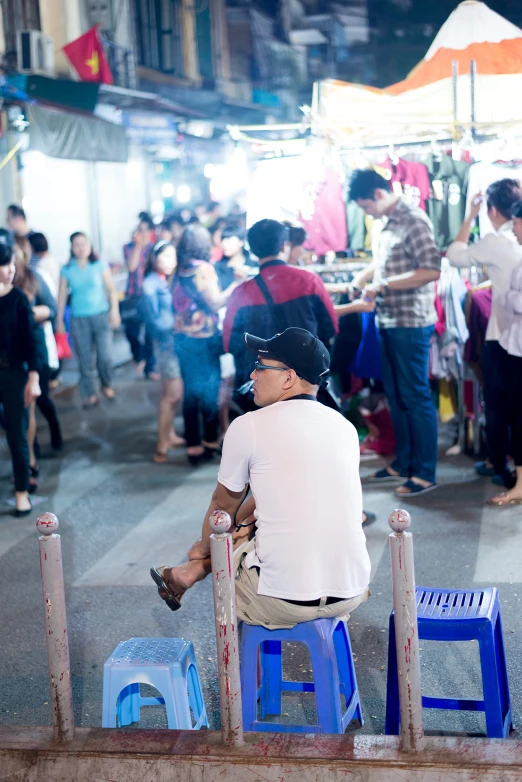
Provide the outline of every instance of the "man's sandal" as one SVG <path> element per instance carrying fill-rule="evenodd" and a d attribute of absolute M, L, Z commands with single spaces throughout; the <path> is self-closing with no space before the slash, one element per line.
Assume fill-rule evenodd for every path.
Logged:
<path fill-rule="evenodd" d="M 168 455 L 169 454 L 158 451 L 156 451 L 153 457 L 153 462 L 156 464 L 166 464 L 169 460 Z"/>
<path fill-rule="evenodd" d="M 395 496 L 402 498 L 408 498 L 422 495 L 432 491 L 438 488 L 438 484 L 432 483 L 426 486 L 417 483 L 410 479 L 395 490 Z M 408 491 L 400 491 L 401 487 Z"/>
<path fill-rule="evenodd" d="M 402 476 L 399 474 L 396 475 L 390 472 L 388 468 L 382 468 L 375 473 L 362 480 L 366 484 L 376 483 L 374 484 L 395 483 L 400 482 L 404 480 L 406 476 Z"/>
<path fill-rule="evenodd" d="M 171 610 L 175 611 L 181 608 L 181 602 L 182 594 L 176 594 L 170 590 L 162 576 L 161 572 L 164 568 L 164 566 L 160 566 L 155 568 L 153 566 L 150 570 L 150 574 L 158 589 L 158 593 Z"/>

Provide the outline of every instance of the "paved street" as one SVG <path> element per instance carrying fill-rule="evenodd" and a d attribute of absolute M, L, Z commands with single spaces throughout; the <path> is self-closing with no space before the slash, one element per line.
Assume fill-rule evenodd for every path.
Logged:
<path fill-rule="evenodd" d="M 0 719 L 1 724 L 49 724 L 50 713 L 36 523 L 38 513 L 49 509 L 59 516 L 62 539 L 76 719 L 78 726 L 101 726 L 103 662 L 119 641 L 135 636 L 184 636 L 194 642 L 212 727 L 219 726 L 218 700 L 210 580 L 198 585 L 184 597 L 182 610 L 173 615 L 159 599 L 149 576 L 149 565 L 180 562 L 197 534 L 217 476 L 217 464 L 190 469 L 182 452 L 172 453 L 170 465 L 153 465 L 157 384 L 135 379 L 131 367 L 118 369 L 115 384 L 119 400 L 84 413 L 74 392 L 58 401 L 67 446 L 61 458 L 42 458 L 40 494 L 49 498 L 28 519 L 14 520 L 5 501 L 11 494 L 9 463 L 3 441 L 0 445 L 0 554 L 1 624 Z M 439 469 L 440 490 L 409 503 L 413 521 L 417 584 L 458 588 L 496 585 L 500 592 L 515 722 L 522 720 L 521 664 L 522 510 L 484 508 L 484 500 L 494 493 L 492 484 L 475 476 L 471 460 L 465 457 L 443 458 Z M 364 733 L 383 733 L 386 673 L 387 621 L 392 602 L 387 537 L 387 514 L 397 505 L 390 488 L 365 489 L 365 507 L 378 513 L 378 521 L 366 531 L 373 568 L 372 599 L 355 611 L 349 623 L 365 719 Z M 457 645 L 422 642 L 423 692 L 434 695 L 481 697 L 478 651 L 473 643 Z M 427 731 L 480 734 L 485 730 L 482 714 L 461 714 L 424 710 Z M 285 715 L 313 721 L 313 696 L 285 696 Z M 294 646 L 288 650 L 287 675 L 309 677 L 310 666 L 302 650 Z M 166 726 L 162 708 L 144 710 L 143 726 Z M 49 434 L 41 427 L 40 438 L 45 457 Z M 318 520 L 317 534 L 327 534 L 327 519 Z M 374 470 L 379 461 L 363 464 L 363 476 Z"/>

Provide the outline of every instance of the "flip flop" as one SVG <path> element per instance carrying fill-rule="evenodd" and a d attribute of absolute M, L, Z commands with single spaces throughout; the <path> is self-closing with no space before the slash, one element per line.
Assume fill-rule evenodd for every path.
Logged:
<path fill-rule="evenodd" d="M 366 518 L 362 522 L 364 527 L 366 527 L 370 525 L 376 521 L 377 520 L 377 516 L 376 514 L 372 512 L 366 511 L 363 508 L 363 514 Z"/>
<path fill-rule="evenodd" d="M 164 464 L 168 463 L 168 454 L 157 451 L 156 451 L 153 457 L 153 462 L 157 464 Z"/>
<path fill-rule="evenodd" d="M 513 506 L 522 505 L 522 499 L 510 497 L 509 491 L 499 495 L 497 495 L 503 499 L 495 503 L 491 497 L 485 504 L 492 507 L 506 507 Z"/>
<path fill-rule="evenodd" d="M 388 468 L 383 468 L 379 470 L 374 474 L 363 480 L 364 483 L 387 483 L 394 482 L 392 483 L 403 481 L 406 476 L 394 475 L 389 472 Z"/>
<path fill-rule="evenodd" d="M 408 489 L 408 492 L 399 492 L 397 488 L 395 491 L 395 495 L 400 498 L 408 498 L 414 496 L 419 496 L 434 490 L 434 489 L 438 488 L 438 484 L 434 483 L 427 486 L 426 487 L 416 483 L 410 479 L 403 484 L 402 485 L 403 487 Z"/>
<path fill-rule="evenodd" d="M 175 611 L 181 608 L 181 599 L 182 595 L 173 593 L 169 588 L 163 578 L 160 572 L 163 568 L 162 566 L 156 568 L 152 567 L 150 570 L 150 574 L 158 589 L 158 593 L 171 610 Z M 167 594 L 162 594 L 163 592 Z"/>

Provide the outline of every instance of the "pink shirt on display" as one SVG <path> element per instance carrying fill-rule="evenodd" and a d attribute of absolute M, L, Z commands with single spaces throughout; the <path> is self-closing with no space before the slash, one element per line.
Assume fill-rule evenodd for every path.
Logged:
<path fill-rule="evenodd" d="M 304 245 L 305 249 L 313 251 L 319 255 L 324 255 L 329 251 L 341 252 L 347 249 L 348 241 L 346 218 L 346 210 L 343 200 L 342 186 L 338 175 L 333 170 L 325 169 L 319 182 L 304 182 L 303 193 L 299 218 L 308 235 L 307 239 Z"/>
<path fill-rule="evenodd" d="M 390 179 L 394 187 L 394 192 L 398 195 L 403 195 L 407 203 L 413 207 L 419 207 L 426 211 L 427 207 L 427 202 L 430 195 L 430 181 L 427 168 L 424 164 L 408 161 L 399 157 L 397 165 L 392 164 L 388 157 L 383 163 L 378 164 L 378 168 L 384 169 L 391 174 Z M 399 188 L 399 184 L 402 189 L 402 193 Z"/>

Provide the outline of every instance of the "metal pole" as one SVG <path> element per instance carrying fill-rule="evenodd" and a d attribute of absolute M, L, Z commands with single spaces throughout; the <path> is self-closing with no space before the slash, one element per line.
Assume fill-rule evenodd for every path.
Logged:
<path fill-rule="evenodd" d="M 60 536 L 55 533 L 59 525 L 57 517 L 51 513 L 44 513 L 37 519 L 36 526 L 41 535 L 39 543 L 46 637 L 50 683 L 53 730 L 55 741 L 70 741 L 75 737 L 68 639 L 66 621 L 66 613 Z"/>
<path fill-rule="evenodd" d="M 458 84 L 459 68 L 458 61 L 454 60 L 452 63 L 452 79 L 453 101 L 453 129 L 452 158 L 455 160 L 460 160 L 460 150 L 458 144 L 459 133 L 458 132 Z"/>
<path fill-rule="evenodd" d="M 423 747 L 424 730 L 423 725 L 417 616 L 412 535 L 406 531 L 411 522 L 410 514 L 403 510 L 394 510 L 388 517 L 389 526 L 394 530 L 389 536 L 391 563 L 397 661 L 398 669 L 401 727 L 401 739 L 402 749 L 406 751 L 421 751 Z"/>
<path fill-rule="evenodd" d="M 210 542 L 218 663 L 222 733 L 223 743 L 239 748 L 244 745 L 237 620 L 235 596 L 235 580 L 232 536 L 228 531 L 232 525 L 231 518 L 226 512 L 217 510 L 210 516 L 210 526 L 214 534 L 210 535 Z"/>
<path fill-rule="evenodd" d="M 458 119 L 458 87 L 459 65 L 457 60 L 452 60 L 452 78 L 453 100 L 453 110 L 454 132 L 454 136 L 455 138 Z"/>
<path fill-rule="evenodd" d="M 471 130 L 472 138 L 475 138 L 476 132 L 475 124 L 476 116 L 475 96 L 476 94 L 476 60 L 470 60 L 470 81 L 471 103 Z"/>

